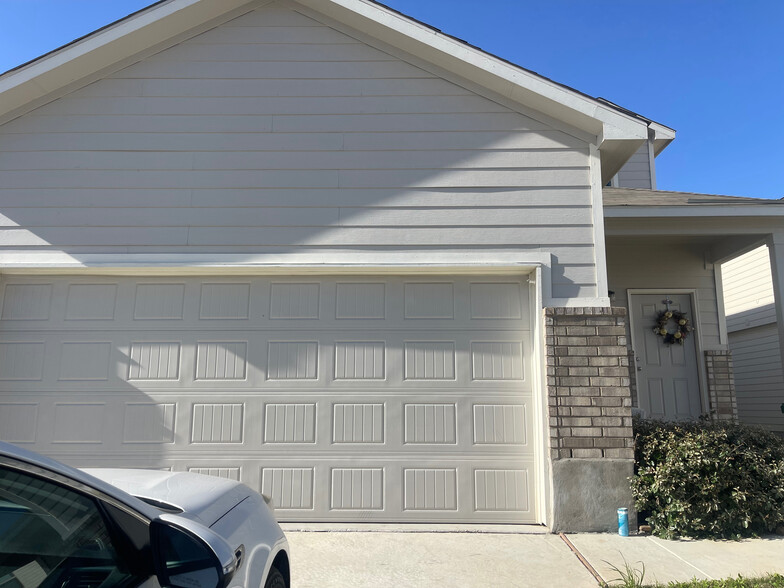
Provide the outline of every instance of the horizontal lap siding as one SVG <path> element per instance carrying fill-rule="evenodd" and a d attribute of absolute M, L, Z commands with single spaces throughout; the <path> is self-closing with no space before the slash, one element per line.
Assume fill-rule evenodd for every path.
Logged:
<path fill-rule="evenodd" d="M 112 133 L 105 129 L 92 133 L 80 128 L 73 132 L 49 132 L 37 134 L 31 132 L 11 134 L 5 126 L 0 152 L 35 152 L 51 150 L 60 151 L 70 150 L 100 152 L 107 143 L 123 151 L 148 151 L 219 152 L 223 151 L 310 152 L 359 151 L 363 152 L 424 151 L 448 152 L 486 149 L 489 144 L 496 153 L 500 150 L 535 152 L 570 149 L 568 137 L 557 131 L 523 132 L 494 131 L 486 132 L 471 132 L 445 131 L 434 133 L 414 131 L 385 133 L 381 144 L 376 133 L 317 133 L 274 133 L 257 130 L 237 124 L 237 130 L 201 133 L 192 131 L 164 132 L 157 128 L 150 132 L 143 132 L 138 128 L 126 133 Z M 235 117 L 242 122 L 244 117 Z"/>
<path fill-rule="evenodd" d="M 342 151 L 299 151 L 295 157 L 285 152 L 266 152 L 262 155 L 246 152 L 133 152 L 121 157 L 111 152 L 72 151 L 68 152 L 55 151 L 39 152 L 31 160 L 29 152 L 0 153 L 0 169 L 8 171 L 39 170 L 45 165 L 50 170 L 162 170 L 264 170 L 289 169 L 300 170 L 307 167 L 325 170 L 345 170 L 343 176 L 350 177 L 349 170 L 382 170 L 452 168 L 459 169 L 464 167 L 497 169 L 523 167 L 530 169 L 580 167 L 584 164 L 584 157 L 577 151 L 546 151 L 521 153 L 474 150 L 450 151 Z M 496 172 L 502 182 L 506 176 L 503 172 Z M 26 183 L 32 180 L 23 176 Z"/>
<path fill-rule="evenodd" d="M 782 374 L 778 332 L 775 324 L 742 330 L 731 333 L 729 339 L 732 352 L 739 419 L 744 422 L 762 425 L 769 429 L 784 432 L 784 415 L 781 411 L 781 405 L 784 401 L 784 378 Z"/>
<path fill-rule="evenodd" d="M 432 189 L 424 190 L 408 189 L 404 191 L 387 188 L 372 188 L 360 190 L 346 190 L 322 188 L 240 189 L 184 189 L 180 187 L 153 189 L 141 191 L 126 187 L 77 189 L 55 188 L 2 189 L 4 205 L 14 208 L 44 207 L 62 207 L 137 208 L 207 207 L 217 210 L 229 207 L 254 208 L 263 202 L 263 208 L 316 206 L 382 208 L 435 207 L 456 209 L 486 207 L 549 207 L 555 209 L 579 208 L 591 205 L 588 192 L 580 189 L 511 189 L 489 190 L 480 188 L 472 189 Z M 492 197 L 492 204 L 487 203 Z"/>
<path fill-rule="evenodd" d="M 473 245 L 499 245 L 512 247 L 521 242 L 565 242 L 569 240 L 579 241 L 587 239 L 588 229 L 538 227 L 502 228 L 471 227 L 425 228 L 414 227 L 396 228 L 325 228 L 314 232 L 311 227 L 265 227 L 262 235 L 257 227 L 232 227 L 230 231 L 223 227 L 174 227 L 166 226 L 122 228 L 106 226 L 100 227 L 79 228 L 78 234 L 70 227 L 40 227 L 33 230 L 17 228 L 3 230 L 0 236 L 0 244 L 7 246 L 44 245 L 51 242 L 69 245 L 213 245 L 220 246 L 249 245 L 288 245 L 363 246 L 369 244 L 391 246 L 399 245 L 448 246 L 468 241 Z"/>
<path fill-rule="evenodd" d="M 148 226 L 160 221 L 161 215 L 168 218 L 167 226 L 196 226 L 208 212 L 213 227 L 303 227 L 331 225 L 335 227 L 443 227 L 469 225 L 477 213 L 475 209 L 464 208 L 450 209 L 438 209 L 392 208 L 266 207 L 262 208 L 221 208 L 215 209 L 189 208 L 117 208 L 111 226 Z M 106 213 L 99 208 L 19 208 L 14 210 L 14 219 L 0 214 L 0 227 L 103 227 L 107 225 Z M 554 211 L 550 208 L 525 208 L 499 207 L 482 210 L 483 217 L 495 227 L 525 227 L 534 228 L 550 219 Z M 579 227 L 584 222 L 579 209 L 563 211 L 563 225 Z"/>
<path fill-rule="evenodd" d="M 695 289 L 700 321 L 694 325 L 699 331 L 703 350 L 721 348 L 718 308 L 714 272 L 711 266 L 706 267 L 704 253 L 700 246 L 681 243 L 669 243 L 660 239 L 611 239 L 607 243 L 609 289 L 615 292 L 614 305 L 627 307 L 627 289 L 657 290 L 662 291 L 662 300 L 667 289 Z M 654 325 L 636 325 L 637 334 Z"/>
<path fill-rule="evenodd" d="M 0 127 L 0 244 L 6 262 L 10 252 L 123 253 L 252 253 L 316 252 L 320 250 L 411 251 L 486 250 L 554 253 L 554 296 L 596 296 L 588 145 L 576 138 L 523 115 L 294 11 L 273 6 L 255 11 L 129 67 Z"/>
<path fill-rule="evenodd" d="M 770 260 L 767 246 L 763 245 L 722 265 L 722 273 L 725 309 L 727 317 L 727 324 L 729 332 L 772 323 L 776 321 L 776 317 Z"/>
<path fill-rule="evenodd" d="M 85 132 L 112 133 L 166 132 L 171 133 L 223 133 L 305 132 L 316 133 L 330 132 L 341 133 L 423 131 L 435 132 L 468 131 L 536 132 L 546 128 L 540 124 L 530 125 L 527 118 L 517 114 L 500 112 L 407 114 L 403 113 L 333 114 L 288 114 L 284 115 L 254 114 L 227 115 L 223 114 L 124 114 L 120 115 L 102 114 L 74 114 L 48 115 L 48 106 L 26 117 L 9 122 L 4 127 L 4 132 L 15 133 L 27 132 L 34 133 L 48 132 L 57 133 Z M 376 138 L 378 145 L 384 145 L 383 135 Z M 95 101 L 111 101 L 115 99 L 100 97 Z M 404 103 L 412 97 L 398 97 Z M 484 145 L 488 149 L 493 149 L 494 145 Z"/>
<path fill-rule="evenodd" d="M 649 189 L 653 188 L 652 181 L 651 164 L 648 149 L 648 144 L 644 143 L 622 168 L 617 174 L 618 186 L 623 187 Z"/>
<path fill-rule="evenodd" d="M 549 186 L 559 182 L 578 186 L 587 170 L 565 169 L 514 170 L 332 170 L 310 169 L 288 170 L 194 170 L 178 174 L 175 170 L 47 170 L 3 171 L 4 184 L 9 188 L 111 188 L 118 185 L 130 188 L 148 189 L 185 187 L 193 189 L 206 188 L 315 188 L 319 187 L 334 188 L 461 188 L 465 187 L 512 188 L 520 184 Z M 488 196 L 488 205 L 492 205 L 492 198 Z"/>

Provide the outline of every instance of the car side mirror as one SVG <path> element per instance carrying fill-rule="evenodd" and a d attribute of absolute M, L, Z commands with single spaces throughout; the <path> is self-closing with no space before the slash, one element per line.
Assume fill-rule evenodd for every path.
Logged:
<path fill-rule="evenodd" d="M 206 527 L 189 519 L 173 515 L 162 515 L 150 523 L 151 546 L 156 576 L 162 588 L 224 588 L 236 571 L 237 563 L 233 551 L 224 539 Z"/>

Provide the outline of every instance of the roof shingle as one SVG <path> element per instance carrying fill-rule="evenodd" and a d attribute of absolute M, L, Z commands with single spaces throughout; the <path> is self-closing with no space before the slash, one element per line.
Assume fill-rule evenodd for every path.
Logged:
<path fill-rule="evenodd" d="M 632 188 L 618 188 L 604 187 L 603 192 L 604 207 L 618 207 L 625 206 L 629 207 L 674 206 L 709 206 L 746 205 L 784 205 L 784 201 L 775 199 L 768 199 L 683 192 L 664 191 Z"/>

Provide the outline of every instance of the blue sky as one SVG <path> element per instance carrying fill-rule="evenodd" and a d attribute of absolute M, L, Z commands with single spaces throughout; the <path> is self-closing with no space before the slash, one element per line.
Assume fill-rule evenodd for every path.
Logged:
<path fill-rule="evenodd" d="M 678 130 L 676 141 L 657 158 L 658 189 L 776 198 L 784 196 L 784 0 L 468 0 L 386 0 L 387 5 L 522 66 L 591 95 L 603 97 Z M 149 4 L 152 0 L 0 0 L 0 18 L 5 32 L 0 38 L 0 72 L 10 69 Z"/>

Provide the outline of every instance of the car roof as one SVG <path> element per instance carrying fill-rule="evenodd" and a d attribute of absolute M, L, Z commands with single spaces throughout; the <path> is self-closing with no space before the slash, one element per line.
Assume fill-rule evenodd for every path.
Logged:
<path fill-rule="evenodd" d="M 160 511 L 121 489 L 89 474 L 42 455 L 0 440 L 0 457 L 10 458 L 11 460 L 46 470 L 66 478 L 81 485 L 86 486 L 123 504 L 150 520 L 157 518 Z"/>

